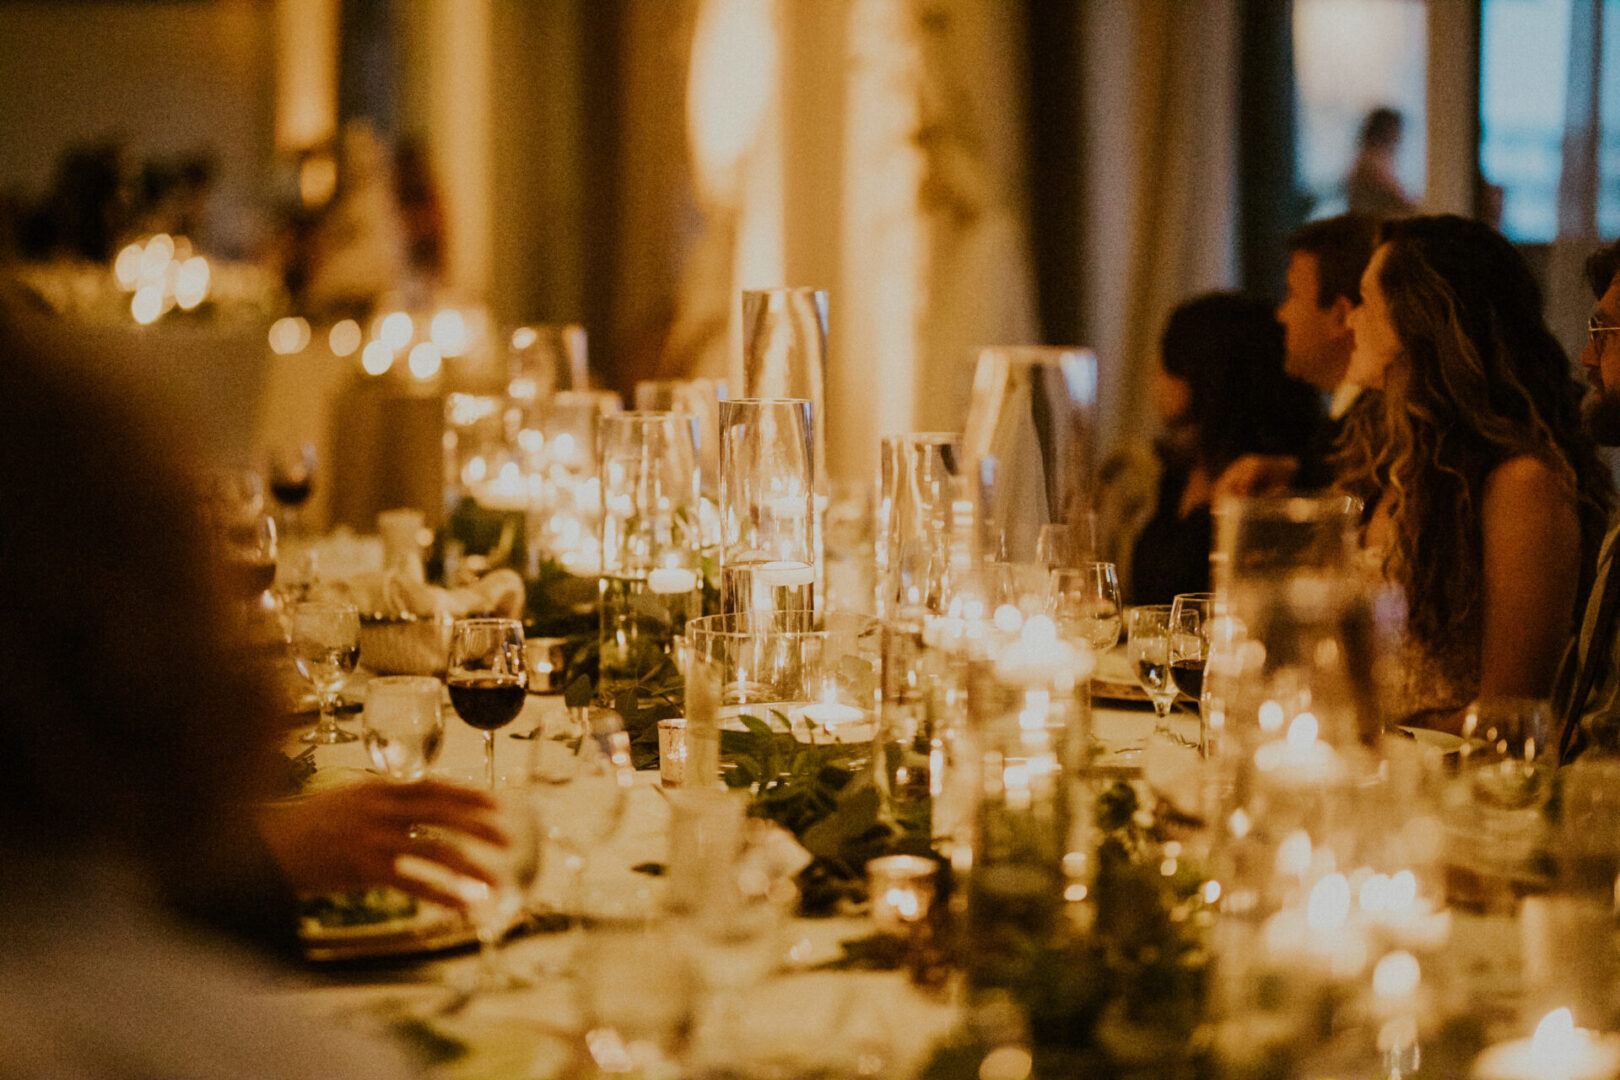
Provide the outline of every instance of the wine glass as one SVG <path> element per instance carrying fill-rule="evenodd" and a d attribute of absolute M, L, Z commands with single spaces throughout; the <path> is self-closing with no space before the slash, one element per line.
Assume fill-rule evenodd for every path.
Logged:
<path fill-rule="evenodd" d="M 377 770 L 396 780 L 409 782 L 423 779 L 442 748 L 444 728 L 441 706 L 442 685 L 436 678 L 420 676 L 397 676 L 372 679 L 367 686 L 362 731 L 366 747 Z"/>
<path fill-rule="evenodd" d="M 551 710 L 531 743 L 528 777 L 541 815 L 544 840 L 561 857 L 568 876 L 565 912 L 581 918 L 584 913 L 583 883 L 586 866 L 593 849 L 613 835 L 623 817 L 634 775 L 629 752 L 629 740 L 616 713 L 605 708 Z"/>
<path fill-rule="evenodd" d="M 459 1005 L 476 993 L 523 988 L 530 983 L 501 962 L 498 949 L 511 928 L 521 920 L 540 867 L 540 823 L 530 787 L 522 786 L 493 790 L 496 807 L 496 824 L 507 839 L 503 847 L 460 833 L 454 835 L 467 856 L 495 878 L 493 885 L 464 877 L 459 887 L 479 943 L 479 960 L 471 985 L 462 988 Z"/>
<path fill-rule="evenodd" d="M 318 697 L 320 716 L 317 726 L 302 736 L 300 741 L 321 744 L 332 744 L 354 741 L 356 736 L 337 727 L 335 714 L 340 689 L 347 675 L 353 671 L 359 656 L 360 627 L 357 609 L 348 604 L 312 601 L 295 604 L 288 619 L 289 642 L 294 661 L 300 673 L 310 682 Z"/>
<path fill-rule="evenodd" d="M 1148 696 L 1155 710 L 1155 734 L 1171 736 L 1168 718 L 1170 708 L 1177 694 L 1177 688 L 1170 675 L 1171 649 L 1171 605 L 1149 605 L 1130 609 L 1127 620 L 1129 656 L 1139 682 Z"/>
<path fill-rule="evenodd" d="M 1170 660 L 1171 676 L 1179 691 L 1199 706 L 1201 715 L 1202 688 L 1210 647 L 1210 633 L 1216 612 L 1215 593 L 1181 593 L 1174 598 L 1170 620 Z"/>
<path fill-rule="evenodd" d="M 525 643 L 521 621 L 514 619 L 477 618 L 455 621 L 453 628 L 446 675 L 452 706 L 463 721 L 483 733 L 485 744 L 485 764 L 488 787 L 495 789 L 494 732 L 510 723 L 522 711 L 526 690 Z"/>
<path fill-rule="evenodd" d="M 270 494 L 283 510 L 283 520 L 289 535 L 301 531 L 301 509 L 312 493 L 317 460 L 317 451 L 313 443 L 306 442 L 296 446 L 283 446 L 272 452 L 268 469 Z"/>
<path fill-rule="evenodd" d="M 1057 569 L 1053 571 L 1050 591 L 1053 618 L 1061 638 L 1085 641 L 1099 655 L 1117 644 L 1122 627 L 1120 592 L 1115 564 L 1106 562 L 1090 562 L 1077 569 Z"/>

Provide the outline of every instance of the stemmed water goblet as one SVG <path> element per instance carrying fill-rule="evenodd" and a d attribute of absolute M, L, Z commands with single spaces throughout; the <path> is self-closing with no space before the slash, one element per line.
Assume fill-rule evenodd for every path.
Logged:
<path fill-rule="evenodd" d="M 502 962 L 498 951 L 508 932 L 525 916 L 529 895 L 539 874 L 541 856 L 539 819 L 531 788 L 525 785 L 492 791 L 496 807 L 496 822 L 507 843 L 498 846 L 466 834 L 456 834 L 465 854 L 494 878 L 493 884 L 462 877 L 460 891 L 479 943 L 479 961 L 470 985 L 462 987 L 457 1006 L 479 993 L 525 988 L 530 982 Z"/>
<path fill-rule="evenodd" d="M 1060 638 L 1083 641 L 1099 655 L 1114 647 L 1119 638 L 1122 627 L 1120 592 L 1116 568 L 1112 562 L 1090 562 L 1077 569 L 1056 569 L 1052 572 L 1050 593 L 1052 613 Z"/>
<path fill-rule="evenodd" d="M 572 710 L 552 711 L 531 743 L 528 777 L 541 817 L 543 839 L 562 860 L 568 877 L 563 911 L 577 920 L 584 915 L 584 874 L 594 848 L 613 836 L 623 816 L 634 777 L 629 751 L 629 741 L 616 714 L 604 709 Z"/>
<path fill-rule="evenodd" d="M 1171 652 L 1171 605 L 1148 605 L 1132 608 L 1128 614 L 1128 650 L 1130 660 L 1138 681 L 1148 696 L 1155 710 L 1155 734 L 1173 737 L 1168 720 L 1169 711 L 1178 692 L 1170 674 Z"/>
<path fill-rule="evenodd" d="M 336 708 L 341 686 L 358 661 L 360 645 L 360 624 L 357 610 L 349 604 L 311 601 L 295 604 L 287 620 L 290 649 L 297 669 L 311 684 L 318 698 L 320 717 L 316 727 L 302 736 L 300 741 L 319 744 L 332 744 L 354 741 L 356 736 L 337 727 Z"/>
<path fill-rule="evenodd" d="M 289 535 L 300 532 L 302 508 L 312 493 L 317 460 L 315 444 L 305 442 L 297 446 L 284 446 L 271 453 L 269 468 L 269 486 L 272 497 L 283 510 L 283 521 Z"/>
<path fill-rule="evenodd" d="M 515 619 L 479 618 L 456 621 L 453 626 L 446 675 L 451 703 L 460 718 L 485 736 L 485 776 L 490 789 L 495 790 L 494 733 L 514 720 L 524 706 L 527 679 L 524 636 L 521 622 Z"/>
<path fill-rule="evenodd" d="M 444 727 L 441 706 L 442 685 L 436 678 L 421 676 L 397 676 L 372 679 L 367 686 L 362 722 L 363 739 L 372 761 L 379 771 L 395 780 L 409 782 L 423 779 L 438 755 L 443 743 Z"/>

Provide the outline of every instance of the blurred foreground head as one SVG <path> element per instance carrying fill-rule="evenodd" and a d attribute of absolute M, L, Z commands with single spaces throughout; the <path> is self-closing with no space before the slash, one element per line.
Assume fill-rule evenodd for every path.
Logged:
<path fill-rule="evenodd" d="M 146 866 L 165 886 L 203 880 L 245 850 L 246 805 L 263 791 L 275 754 L 250 673 L 221 621 L 201 520 L 154 432 L 110 399 L 74 358 L 51 355 L 21 330 L 0 305 L 0 755 L 6 774 L 0 786 L 0 861 L 8 854 L 64 858 L 112 855 Z"/>

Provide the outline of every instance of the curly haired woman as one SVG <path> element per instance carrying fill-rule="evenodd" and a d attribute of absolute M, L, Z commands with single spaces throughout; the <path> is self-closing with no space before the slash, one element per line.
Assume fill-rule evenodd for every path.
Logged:
<path fill-rule="evenodd" d="M 1580 422 L 1580 391 L 1565 355 L 1543 321 L 1540 290 L 1521 256 L 1506 240 L 1483 224 L 1451 216 L 1410 218 L 1387 224 L 1362 280 L 1363 304 L 1350 316 L 1356 342 L 1348 378 L 1384 391 L 1381 422 L 1353 430 L 1340 460 L 1344 485 L 1370 507 L 1362 541 L 1371 564 L 1404 592 L 1408 607 L 1405 712 L 1416 722 L 1453 728 L 1470 700 L 1509 696 L 1547 696 L 1615 496 L 1612 480 Z"/>

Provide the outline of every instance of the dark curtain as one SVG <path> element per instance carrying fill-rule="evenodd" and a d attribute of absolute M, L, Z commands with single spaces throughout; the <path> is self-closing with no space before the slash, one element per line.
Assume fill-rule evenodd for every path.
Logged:
<path fill-rule="evenodd" d="M 1242 289 L 1263 297 L 1281 300 L 1287 261 L 1285 246 L 1288 235 L 1304 221 L 1311 201 L 1298 187 L 1296 161 L 1296 100 L 1292 38 L 1292 4 L 1275 0 L 1238 0 L 1240 73 L 1239 90 L 1239 201 L 1238 254 Z"/>
<path fill-rule="evenodd" d="M 1079 16 L 1074 4 L 1049 0 L 1026 0 L 1026 17 L 1028 198 L 1031 254 L 1035 269 L 1037 313 L 1044 341 L 1059 343 L 1085 342 L 1082 307 L 1082 203 L 1081 88 Z"/>

